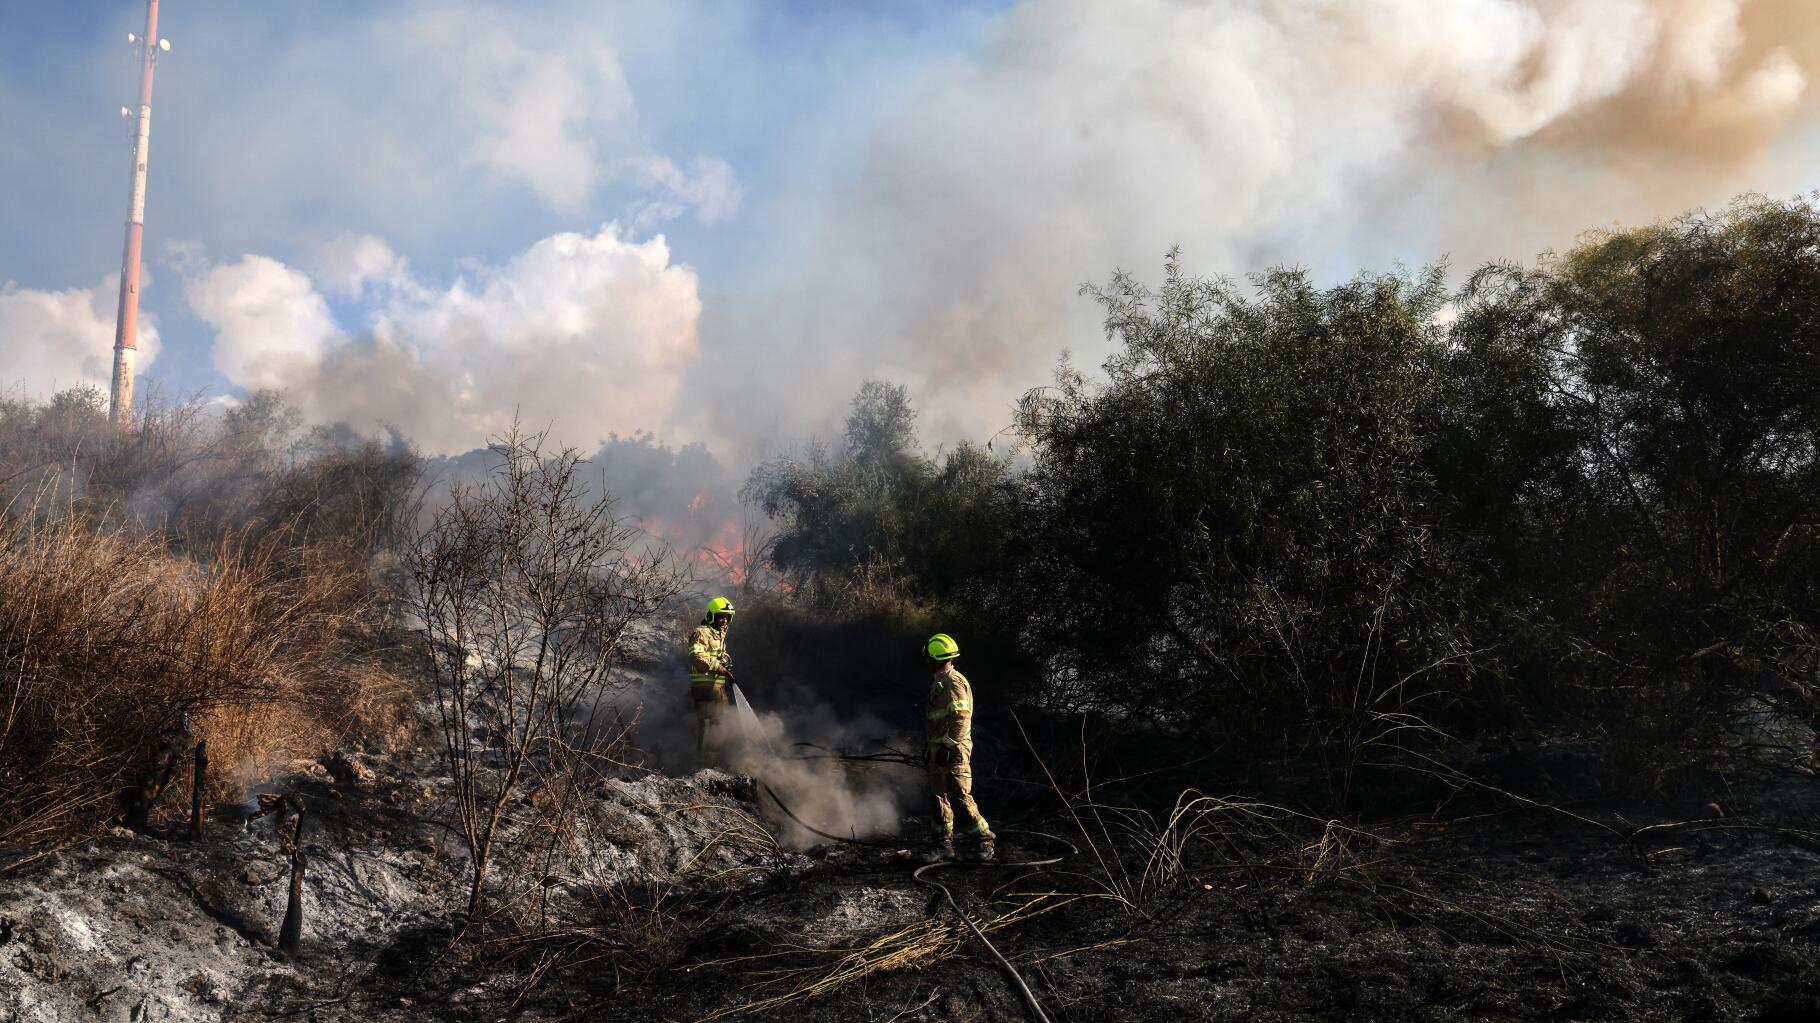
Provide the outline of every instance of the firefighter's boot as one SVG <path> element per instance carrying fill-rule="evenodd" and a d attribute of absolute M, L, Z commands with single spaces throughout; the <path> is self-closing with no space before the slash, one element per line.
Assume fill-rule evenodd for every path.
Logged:
<path fill-rule="evenodd" d="M 925 863 L 933 863 L 953 860 L 956 856 L 951 836 L 937 836 L 932 841 L 923 858 Z"/>

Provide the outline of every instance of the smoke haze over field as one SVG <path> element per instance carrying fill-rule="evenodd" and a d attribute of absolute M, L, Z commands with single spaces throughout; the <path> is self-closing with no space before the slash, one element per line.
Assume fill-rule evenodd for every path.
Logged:
<path fill-rule="evenodd" d="M 553 2 L 534 19 L 507 19 L 470 0 L 432 0 L 324 12 L 305 25 L 274 9 L 191 0 L 165 11 L 178 47 L 161 76 L 149 226 L 163 286 L 146 290 L 167 342 L 155 374 L 177 389 L 282 387 L 312 419 L 396 425 L 431 454 L 470 450 L 518 414 L 580 447 L 645 428 L 740 458 L 762 443 L 826 430 L 864 377 L 907 382 L 935 441 L 991 435 L 1020 391 L 1045 382 L 1064 348 L 1092 364 L 1101 348 L 1098 311 L 1075 291 L 1121 267 L 1148 275 L 1177 243 L 1195 271 L 1236 274 L 1293 261 L 1329 278 L 1390 264 L 1528 257 L 1601 223 L 1646 221 L 1750 189 L 1785 195 L 1815 184 L 1801 160 L 1819 158 L 1820 9 L 1804 0 L 1131 0 L 1032 0 L 763 13 L 688 2 L 602 13 L 593 4 Z M 90 286 L 117 258 L 114 169 L 91 171 L 102 144 L 70 134 L 91 112 L 24 79 L 0 78 L 0 109 L 50 139 L 32 163 L 0 155 L 0 172 L 29 186 L 0 202 L 0 238 L 53 238 L 46 254 L 0 241 L 0 352 L 30 389 L 106 380 L 112 285 Z M 84 49 L 79 93 L 116 73 Z M 57 241 L 52 224 L 92 223 L 95 240 Z M 39 211 L 29 194 L 69 195 L 69 209 Z"/>
<path fill-rule="evenodd" d="M 1043 383 L 1060 347 L 1097 351 L 1098 311 L 1074 294 L 1080 282 L 1103 281 L 1115 266 L 1152 274 L 1170 245 L 1181 243 L 1196 270 L 1237 274 L 1288 260 L 1330 275 L 1401 260 L 1525 258 L 1598 223 L 1652 219 L 1742 188 L 1803 188 L 1813 178 L 1772 165 L 1773 144 L 1814 111 L 1813 73 L 1820 18 L 1809 3 L 1729 0 L 1463 0 L 1442 5 L 1414 0 L 1316 3 L 1048 0 L 1017 5 L 993 28 L 979 53 L 926 69 L 908 101 L 870 126 L 861 176 L 838 194 L 801 199 L 823 226 L 756 314 L 740 308 L 706 332 L 744 370 L 712 377 L 724 397 L 765 377 L 766 367 L 811 367 L 841 395 L 867 375 L 902 379 L 932 411 L 938 434 L 986 436 L 1007 422 L 1006 403 L 1023 388 Z"/>

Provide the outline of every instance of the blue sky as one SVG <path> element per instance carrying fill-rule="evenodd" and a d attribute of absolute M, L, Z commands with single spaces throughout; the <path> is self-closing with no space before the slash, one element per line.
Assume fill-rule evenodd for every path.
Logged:
<path fill-rule="evenodd" d="M 1593 225 L 1651 219 L 1747 190 L 1787 195 L 1815 187 L 1820 16 L 1800 0 L 1711 0 L 1697 19 L 1667 0 L 1378 0 L 1312 5 L 1294 0 L 1013 0 L 881 3 L 583 2 L 165 0 L 160 30 L 175 46 L 160 68 L 154 106 L 145 302 L 159 338 L 144 375 L 168 391 L 232 395 L 281 386 L 311 418 L 399 423 L 430 451 L 468 448 L 517 410 L 586 442 L 642 428 L 747 452 L 823 429 L 863 377 L 909 382 L 936 438 L 990 435 L 1019 391 L 1044 382 L 1064 349 L 1091 365 L 1102 350 L 1095 309 L 1074 292 L 1120 266 L 1147 273 L 1178 243 L 1195 271 L 1236 274 L 1287 261 L 1335 278 L 1364 266 L 1529 256 Z M 116 110 L 132 101 L 141 0 L 13 0 L 0 8 L 0 218 L 0 345 L 15 387 L 36 393 L 95 376 L 106 360 L 126 189 L 127 129 Z"/>
<path fill-rule="evenodd" d="M 447 112 L 385 37 L 398 31 L 377 9 L 402 18 L 415 6 L 428 18 L 501 5 L 165 0 L 160 30 L 176 47 L 161 63 L 156 88 L 147 238 L 147 310 L 158 318 L 167 344 L 152 375 L 178 389 L 235 390 L 208 362 L 210 332 L 186 307 L 163 246 L 190 242 L 220 258 L 254 251 L 287 261 L 337 233 L 379 234 L 427 276 L 447 278 L 466 261 L 503 259 L 549 234 L 631 219 L 649 186 L 606 173 L 576 201 L 551 202 L 533 186 L 468 167 L 413 186 L 361 168 L 368 145 L 420 146 L 407 159 L 437 163 L 439 133 L 419 129 Z M 524 5 L 547 12 L 546 19 L 512 19 L 526 46 L 559 49 L 560 38 L 580 25 L 597 34 L 621 64 L 635 110 L 603 122 L 602 160 L 646 154 L 725 160 L 757 208 L 780 181 L 808 174 L 840 174 L 841 153 L 829 152 L 807 169 L 793 158 L 802 146 L 826 146 L 813 122 L 845 104 L 871 102 L 890 89 L 894 67 L 972 48 L 996 4 L 907 2 L 865 5 L 808 2 L 783 4 Z M 137 82 L 135 54 L 124 35 L 141 30 L 144 2 L 28 2 L 0 6 L 0 113 L 22 144 L 0 153 L 0 279 L 47 290 L 87 284 L 118 266 L 129 136 L 116 108 L 132 102 Z M 738 265 L 764 258 L 765 238 L 750 215 L 707 225 L 685 215 L 655 225 L 700 273 L 704 294 L 741 287 Z M 248 160 L 246 150 L 283 147 L 286 160 Z M 438 86 L 464 73 L 450 66 Z"/>

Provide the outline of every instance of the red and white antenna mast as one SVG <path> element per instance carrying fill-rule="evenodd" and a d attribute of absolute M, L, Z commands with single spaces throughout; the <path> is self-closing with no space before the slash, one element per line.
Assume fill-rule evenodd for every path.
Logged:
<path fill-rule="evenodd" d="M 128 35 L 129 40 L 141 49 L 142 67 L 133 150 L 133 162 L 118 309 L 111 394 L 110 421 L 118 425 L 130 416 L 135 365 L 141 260 L 154 69 L 158 52 L 170 50 L 170 42 L 157 36 L 158 0 L 148 0 L 144 36 Z M 131 116 L 134 112 L 123 109 L 122 114 Z"/>

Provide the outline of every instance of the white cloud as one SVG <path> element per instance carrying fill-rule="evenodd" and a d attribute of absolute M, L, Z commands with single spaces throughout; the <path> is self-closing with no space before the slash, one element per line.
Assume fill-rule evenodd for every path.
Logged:
<path fill-rule="evenodd" d="M 6 366 L 0 384 L 7 388 L 22 387 L 25 393 L 41 397 L 72 386 L 91 385 L 106 391 L 111 385 L 113 351 L 119 282 L 118 275 L 110 275 L 92 288 L 50 291 L 22 288 L 10 280 L 0 287 L 0 362 Z M 139 319 L 137 368 L 142 374 L 155 362 L 161 342 L 154 317 L 143 310 Z M 142 276 L 142 288 L 149 279 Z"/>
<path fill-rule="evenodd" d="M 357 298 L 370 287 L 403 287 L 411 281 L 409 263 L 396 253 L 385 240 L 373 235 L 343 235 L 328 242 L 313 246 L 304 262 L 312 277 L 331 294 L 351 299 Z"/>
<path fill-rule="evenodd" d="M 216 338 L 211 354 L 215 367 L 235 384 L 251 389 L 286 387 L 291 381 L 309 378 L 343 339 L 326 302 L 305 274 L 268 257 L 251 254 L 234 263 L 214 266 L 185 282 L 185 296 L 192 310 L 215 330 Z"/>
<path fill-rule="evenodd" d="M 543 239 L 499 266 L 481 265 L 446 286 L 429 285 L 410 274 L 382 241 L 368 237 L 343 239 L 341 252 L 323 253 L 324 279 L 367 296 L 366 313 L 357 331 L 336 326 L 316 282 L 300 271 L 255 255 L 192 276 L 186 291 L 194 311 L 215 330 L 214 359 L 221 371 L 239 386 L 281 388 L 313 420 L 395 425 L 430 452 L 468 451 L 501 432 L 520 413 L 529 425 L 553 424 L 557 437 L 582 445 L 666 421 L 677 401 L 684 374 L 696 358 L 701 307 L 694 270 L 673 263 L 663 238 L 633 241 L 610 223 L 594 234 L 562 233 Z"/>

